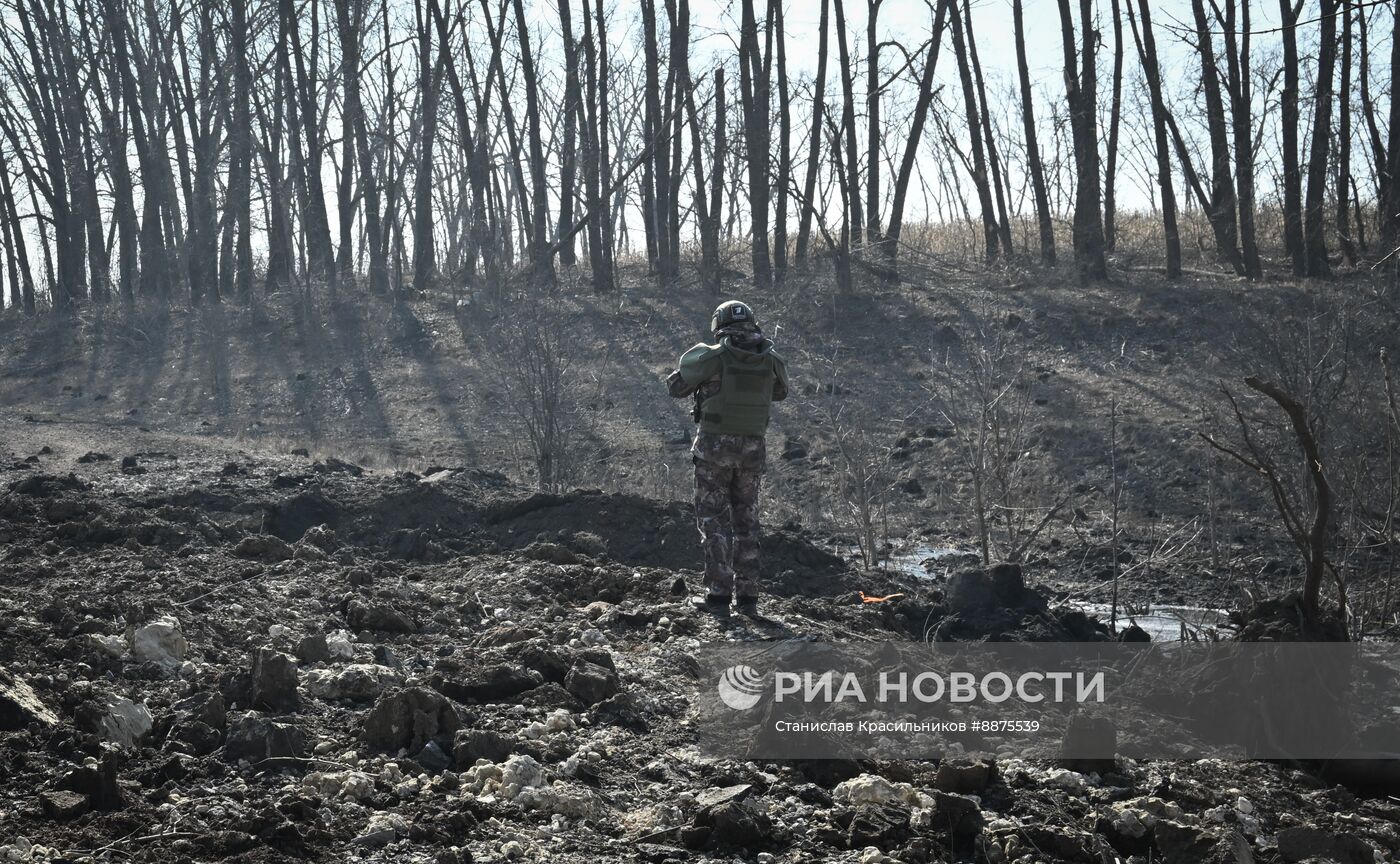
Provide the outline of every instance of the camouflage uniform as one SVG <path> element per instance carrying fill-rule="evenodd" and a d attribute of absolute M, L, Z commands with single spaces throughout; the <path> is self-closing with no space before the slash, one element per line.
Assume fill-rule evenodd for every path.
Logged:
<path fill-rule="evenodd" d="M 763 436 L 722 434 L 698 429 L 691 450 L 695 471 L 695 512 L 701 537 L 707 593 L 714 597 L 735 597 L 741 601 L 757 599 L 760 567 L 758 502 L 766 460 L 766 442 Z M 717 376 L 696 387 L 699 402 L 718 394 L 722 385 Z M 685 396 L 691 391 L 674 374 L 668 383 L 672 396 Z M 785 374 L 773 393 L 775 401 L 786 396 Z"/>

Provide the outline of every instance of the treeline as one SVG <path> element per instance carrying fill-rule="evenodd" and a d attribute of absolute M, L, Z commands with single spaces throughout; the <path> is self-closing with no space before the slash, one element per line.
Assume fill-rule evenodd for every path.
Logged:
<path fill-rule="evenodd" d="M 968 0 L 928 0 L 928 23 L 892 37 L 881 28 L 881 0 L 865 0 L 863 27 L 849 26 L 847 0 L 819 0 L 815 73 L 792 74 L 783 0 L 738 0 L 732 38 L 702 52 L 687 0 L 220 0 L 5 0 L 0 33 L 0 298 L 26 310 L 112 300 L 207 303 L 293 288 L 334 295 L 353 282 L 381 295 L 437 285 L 492 291 L 518 269 L 547 284 L 561 268 L 586 267 L 595 291 L 613 291 L 618 258 L 641 254 L 659 283 L 674 284 L 693 249 L 705 287 L 718 293 L 728 248 L 748 246 L 754 283 L 771 286 L 816 254 L 831 258 L 843 288 L 862 273 L 897 278 L 908 220 L 978 224 L 985 259 L 1028 254 L 1056 262 L 1056 220 L 1070 217 L 1073 260 L 1085 279 L 1101 278 L 1118 238 L 1117 195 L 1129 164 L 1161 222 L 1167 276 L 1181 273 L 1180 209 L 1206 214 L 1220 262 L 1247 278 L 1262 275 L 1261 246 L 1279 241 L 1296 275 L 1327 276 L 1334 262 L 1393 259 L 1400 209 L 1400 113 L 1391 84 L 1400 65 L 1400 22 L 1390 1 L 1279 0 L 1276 24 L 1254 30 L 1250 0 L 1183 0 L 1177 16 L 1146 0 L 1057 0 L 1064 79 L 1045 83 L 1030 78 L 1023 0 L 1008 0 L 1017 63 L 1014 81 L 986 74 Z M 1194 68 L 1164 70 L 1162 39 L 1188 42 Z M 1263 205 L 1283 213 L 1281 238 L 1258 236 Z M 1033 248 L 1017 248 L 1016 224 L 1034 224 Z M 1389 48 L 1389 70 L 1370 68 L 1378 46 Z"/>

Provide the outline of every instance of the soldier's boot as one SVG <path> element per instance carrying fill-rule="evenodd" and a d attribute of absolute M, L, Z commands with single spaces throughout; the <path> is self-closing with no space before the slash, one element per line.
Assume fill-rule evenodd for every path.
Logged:
<path fill-rule="evenodd" d="M 732 597 L 729 595 L 707 593 L 701 596 L 693 597 L 690 602 L 698 610 L 725 617 L 729 615 Z"/>

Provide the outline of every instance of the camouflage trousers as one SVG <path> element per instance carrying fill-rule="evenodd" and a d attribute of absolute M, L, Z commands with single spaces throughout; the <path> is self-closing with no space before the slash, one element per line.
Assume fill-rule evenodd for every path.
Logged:
<path fill-rule="evenodd" d="M 757 511 L 763 468 L 718 465 L 695 457 L 695 507 L 704 558 L 704 573 L 708 594 L 753 599 L 758 596 L 759 562 L 759 520 Z"/>

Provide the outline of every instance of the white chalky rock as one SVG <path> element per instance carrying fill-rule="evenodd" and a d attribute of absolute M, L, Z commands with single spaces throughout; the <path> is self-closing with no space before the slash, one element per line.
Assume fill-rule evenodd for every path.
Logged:
<path fill-rule="evenodd" d="M 1114 828 L 1118 833 L 1128 837 L 1143 838 L 1160 819 L 1180 819 L 1183 813 L 1179 805 L 1156 797 L 1146 796 L 1110 805 Z"/>
<path fill-rule="evenodd" d="M 1254 813 L 1254 806 L 1250 800 L 1242 796 L 1236 799 L 1235 810 L 1241 814 L 1248 815 Z"/>
<path fill-rule="evenodd" d="M 353 643 L 349 633 L 343 630 L 339 630 L 329 634 L 326 638 L 327 649 L 333 659 L 352 659 L 355 653 Z"/>
<path fill-rule="evenodd" d="M 863 848 L 860 860 L 861 864 L 880 864 L 889 860 L 881 850 L 873 846 Z"/>
<path fill-rule="evenodd" d="M 153 729 L 153 719 L 146 705 L 135 703 L 128 699 L 114 696 L 106 702 L 106 713 L 100 721 L 101 730 L 107 739 L 123 747 L 131 747 Z"/>
<path fill-rule="evenodd" d="M 180 630 L 179 621 L 167 615 L 133 631 L 133 653 L 139 661 L 155 663 L 172 668 L 180 665 L 184 658 L 188 645 Z"/>
<path fill-rule="evenodd" d="M 369 775 L 359 771 L 350 771 L 338 772 L 313 772 L 305 776 L 302 781 L 304 787 L 313 789 L 324 797 L 341 798 L 358 801 L 370 797 L 374 791 L 374 779 Z"/>
<path fill-rule="evenodd" d="M 340 669 L 316 669 L 308 672 L 305 679 L 307 690 L 314 696 L 325 699 L 372 700 L 388 686 L 402 681 L 402 676 L 396 671 L 388 667 L 375 664 L 352 664 Z"/>
<path fill-rule="evenodd" d="M 116 658 L 124 656 L 127 650 L 126 642 L 121 637 L 98 634 L 89 634 L 87 638 L 88 644 L 94 651 Z"/>
<path fill-rule="evenodd" d="M 280 624 L 269 625 L 268 632 L 269 637 L 275 639 L 282 638 L 290 636 L 291 632 L 290 628 Z"/>
<path fill-rule="evenodd" d="M 1082 773 L 1060 768 L 1054 768 L 1046 772 L 1043 778 L 1044 785 L 1076 792 L 1082 792 L 1088 783 L 1087 779 Z"/>
<path fill-rule="evenodd" d="M 838 784 L 833 792 L 833 799 L 854 806 L 864 804 L 882 804 L 898 801 L 917 806 L 930 806 L 933 801 L 923 801 L 924 797 L 908 783 L 892 783 L 879 775 L 864 774 Z"/>
<path fill-rule="evenodd" d="M 603 808 L 598 799 L 591 791 L 578 787 L 570 786 L 562 782 L 557 782 L 550 786 L 527 787 L 521 790 L 514 800 L 516 804 L 528 809 L 546 813 L 561 815 L 568 818 L 590 818 L 598 815 Z"/>
<path fill-rule="evenodd" d="M 585 646 L 596 647 L 608 645 L 608 640 L 605 634 L 595 628 L 587 628 L 580 635 L 580 640 Z"/>

